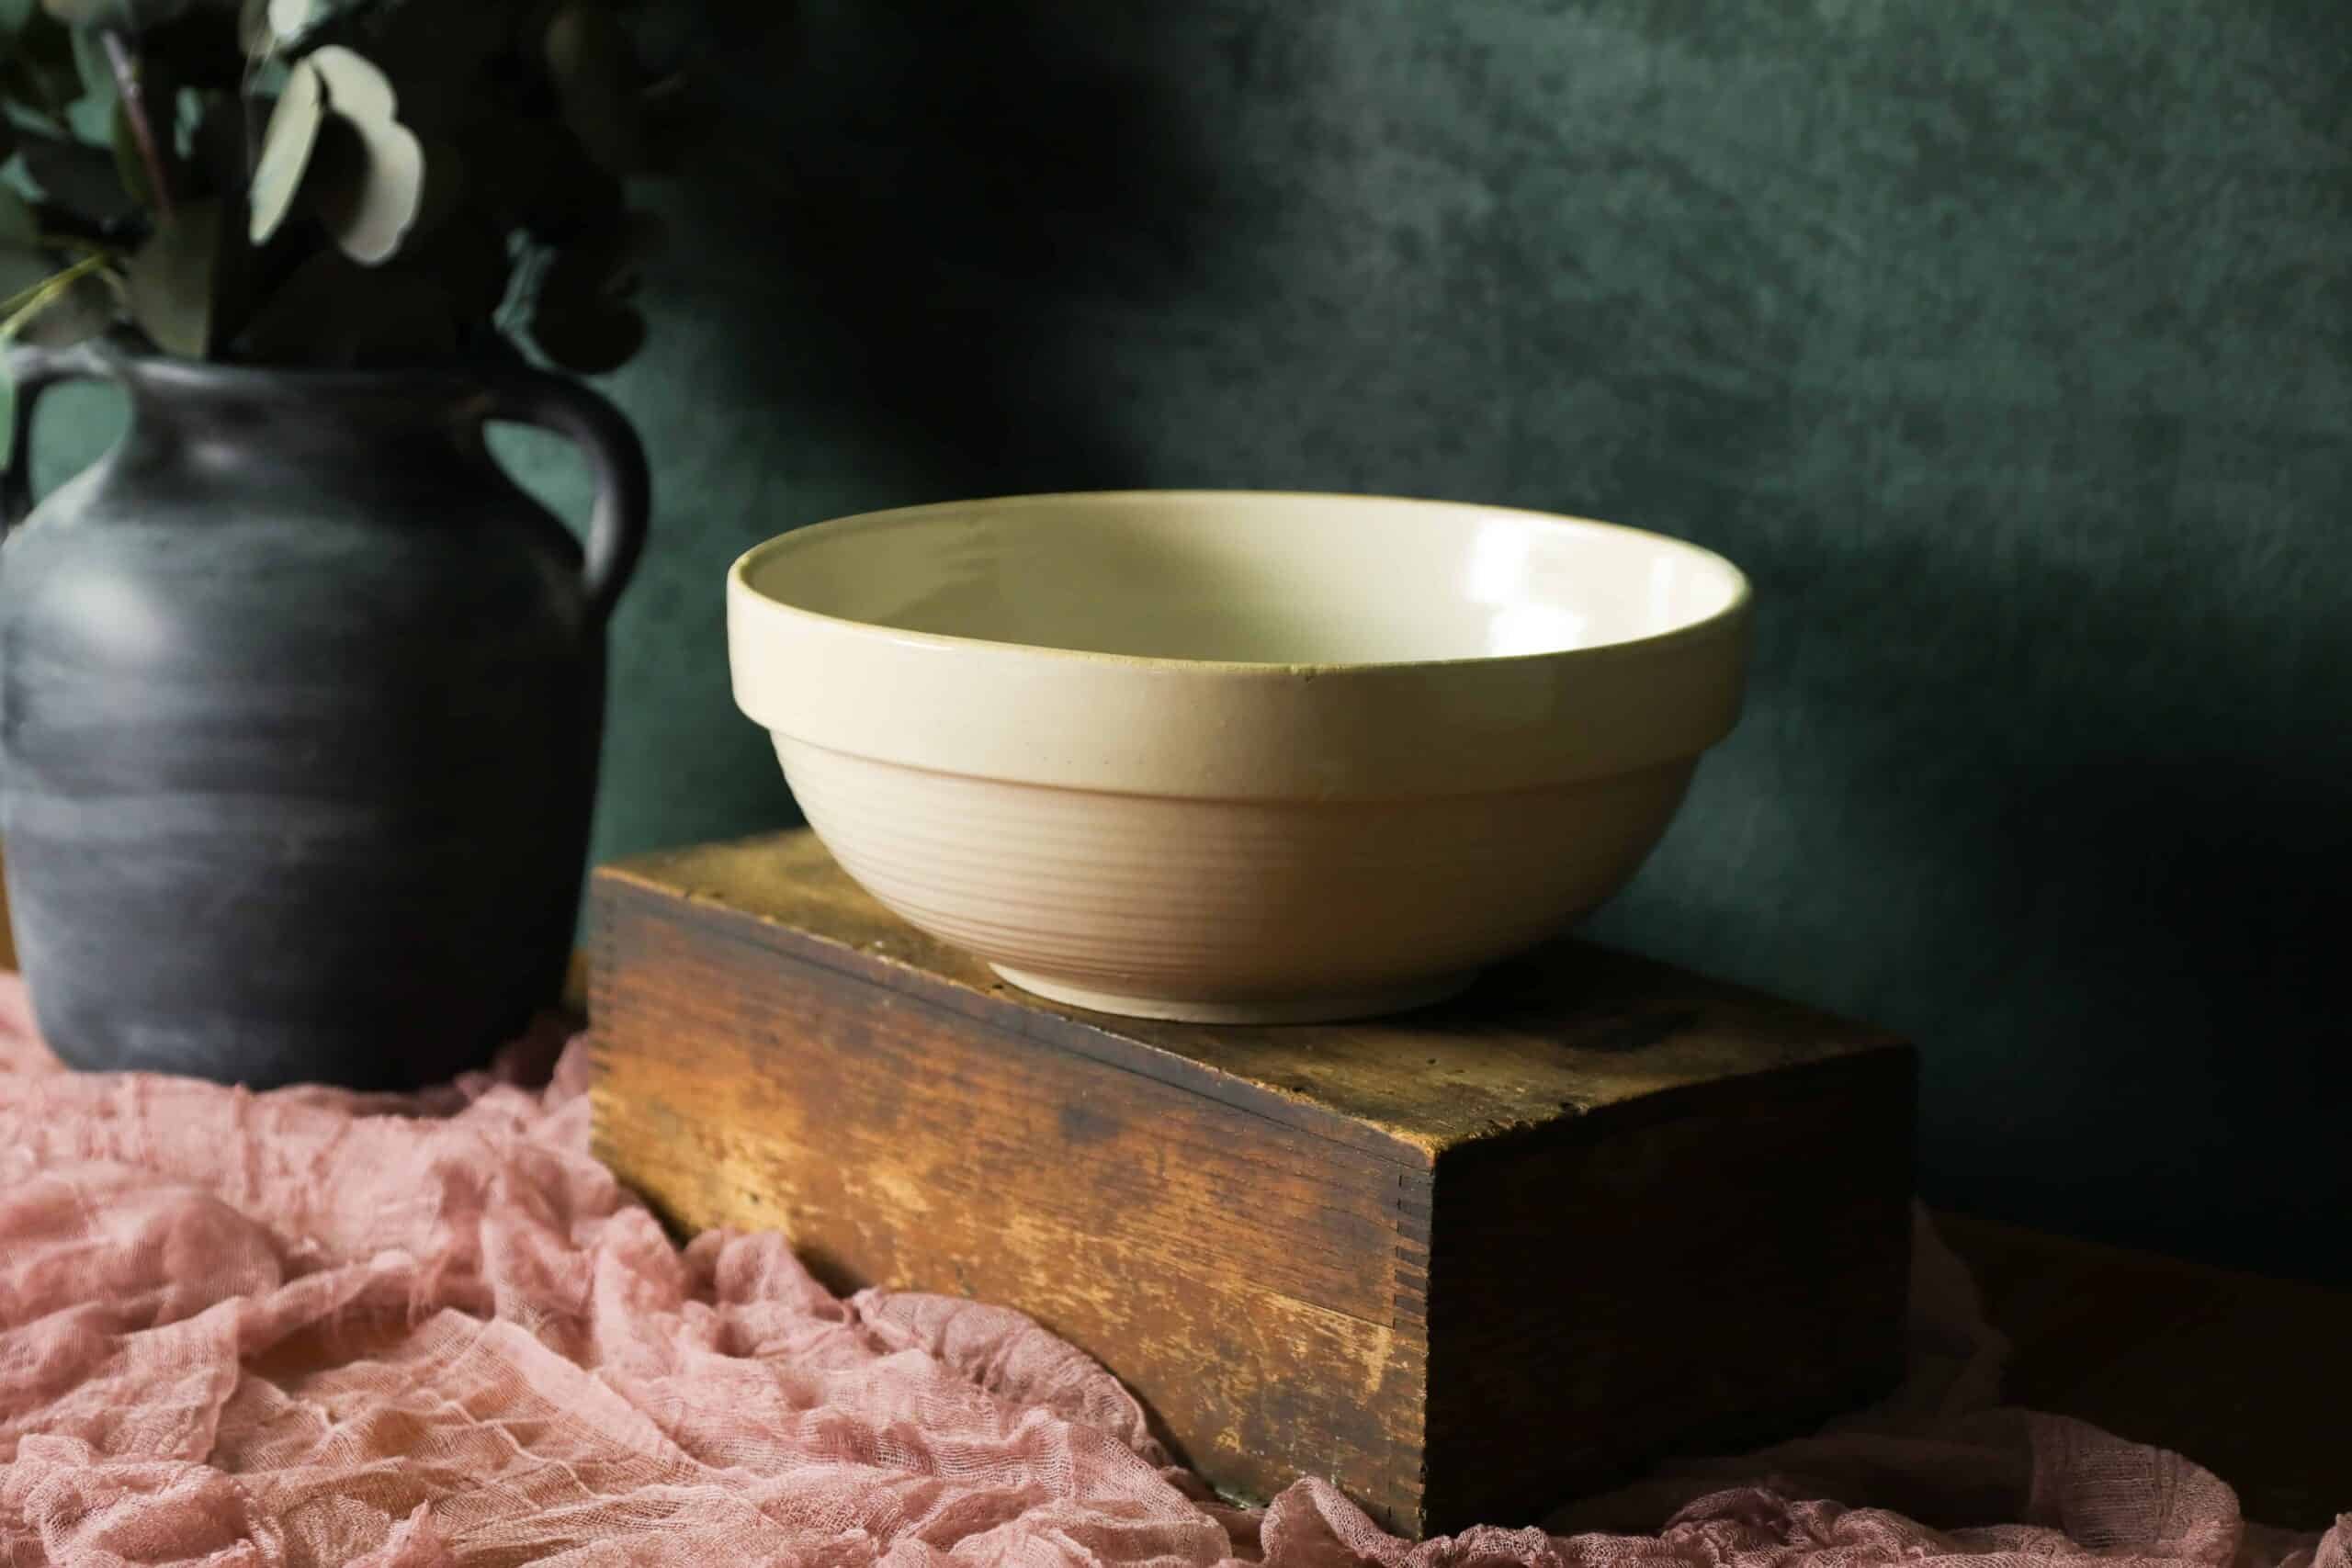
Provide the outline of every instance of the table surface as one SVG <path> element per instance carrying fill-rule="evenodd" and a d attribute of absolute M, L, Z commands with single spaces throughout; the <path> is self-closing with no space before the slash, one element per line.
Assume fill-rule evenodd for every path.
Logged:
<path fill-rule="evenodd" d="M 2015 1343 L 2005 1392 L 2018 1404 L 2078 1416 L 2121 1436 L 2183 1452 L 2236 1487 L 2248 1517 L 2270 1525 L 2320 1529 L 2352 1502 L 2352 1292 L 2257 1277 L 1953 1215 L 1937 1216 L 1944 1236 L 1974 1271 L 1991 1318 Z"/>
<path fill-rule="evenodd" d="M 1984 1290 L 1988 1315 L 2015 1343 L 2006 1393 L 2018 1404 L 2078 1416 L 2120 1435 L 2184 1452 L 2234 1485 L 2249 1517 L 2267 1524 L 2319 1529 L 2352 1503 L 2352 1292 L 2247 1275 L 1952 1214 L 1938 1215 L 1945 1238 L 1970 1266 Z M 4 896 L 0 895 L 0 968 L 15 967 Z"/>

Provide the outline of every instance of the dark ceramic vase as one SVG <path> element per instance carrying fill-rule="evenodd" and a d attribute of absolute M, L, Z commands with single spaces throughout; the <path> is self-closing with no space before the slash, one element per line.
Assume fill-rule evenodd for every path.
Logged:
<path fill-rule="evenodd" d="M 90 346 L 11 355 L 18 392 L 0 558 L 0 834 L 19 957 L 41 1032 L 72 1066 L 181 1072 L 260 1087 L 306 1080 L 384 1089 L 438 1079 L 480 1062 L 559 992 L 576 919 L 602 725 L 605 623 L 641 547 L 650 490 L 639 444 L 611 405 L 577 384 L 526 370 L 377 373 L 282 372 L 167 360 Z M 120 445 L 26 515 L 32 408 L 45 387 L 77 377 L 113 380 L 128 391 L 131 423 Z M 535 423 L 575 438 L 602 485 L 586 549 L 497 467 L 482 438 L 489 421 Z"/>

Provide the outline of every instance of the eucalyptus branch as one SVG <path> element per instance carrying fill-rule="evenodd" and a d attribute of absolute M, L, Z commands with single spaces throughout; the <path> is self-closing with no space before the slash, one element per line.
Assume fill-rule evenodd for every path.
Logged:
<path fill-rule="evenodd" d="M 164 160 L 153 129 L 136 64 L 119 30 L 108 28 L 100 36 L 118 88 L 120 103 L 141 161 L 146 167 L 159 217 L 168 225 L 175 214 Z"/>
<path fill-rule="evenodd" d="M 105 266 L 109 257 L 102 252 L 91 254 L 69 267 L 0 301 L 0 338 L 14 337 L 25 325 L 63 297 L 76 283 Z"/>
<path fill-rule="evenodd" d="M 660 0 L 0 0 L 7 69 L 0 107 L 20 146 L 28 189 L 1 186 L 16 275 L 0 281 L 0 323 L 56 343 L 130 328 L 177 352 L 270 364 L 391 364 L 466 352 L 502 333 L 524 340 L 563 368 L 597 375 L 628 360 L 646 333 L 633 293 L 646 252 L 623 182 L 658 170 L 686 128 L 676 83 L 650 84 L 632 20 Z"/>

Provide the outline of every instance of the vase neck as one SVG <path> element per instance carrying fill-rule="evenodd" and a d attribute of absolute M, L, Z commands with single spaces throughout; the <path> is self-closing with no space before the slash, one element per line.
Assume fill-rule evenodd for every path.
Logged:
<path fill-rule="evenodd" d="M 476 381 L 460 372 L 330 373 L 266 370 L 153 359 L 125 361 L 118 372 L 130 400 L 131 421 L 123 453 L 130 460 L 235 461 L 255 453 L 286 468 L 327 471 L 472 461 L 484 456 L 481 434 L 486 404 Z"/>

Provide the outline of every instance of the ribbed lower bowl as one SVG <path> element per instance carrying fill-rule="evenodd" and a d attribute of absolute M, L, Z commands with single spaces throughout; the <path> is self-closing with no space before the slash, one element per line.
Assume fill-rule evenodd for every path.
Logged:
<path fill-rule="evenodd" d="M 849 874 L 910 925 L 986 959 L 1009 983 L 1063 1002 L 1130 1016 L 1232 1023 L 1306 1022 L 1381 1015 L 1435 1001 L 1466 985 L 1482 966 L 1550 937 L 1603 901 L 1630 877 L 1673 817 L 1692 772 L 1689 761 L 1562 787 L 1402 800 L 1327 803 L 1204 800 L 1089 793 L 964 776 L 864 759 L 778 737 L 776 753 L 810 826 Z"/>

